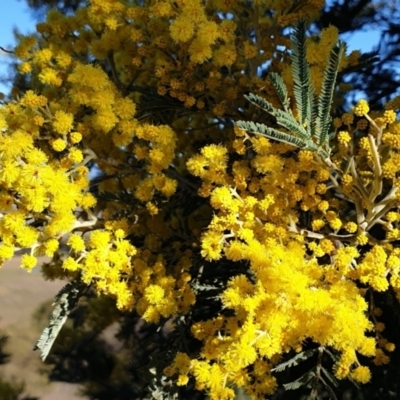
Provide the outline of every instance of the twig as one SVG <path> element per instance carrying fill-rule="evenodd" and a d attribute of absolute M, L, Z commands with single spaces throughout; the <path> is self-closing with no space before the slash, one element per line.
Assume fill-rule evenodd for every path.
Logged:
<path fill-rule="evenodd" d="M 14 54 L 14 51 L 7 50 L 1 46 L 0 45 L 0 50 L 6 53 L 13 54 Z"/>

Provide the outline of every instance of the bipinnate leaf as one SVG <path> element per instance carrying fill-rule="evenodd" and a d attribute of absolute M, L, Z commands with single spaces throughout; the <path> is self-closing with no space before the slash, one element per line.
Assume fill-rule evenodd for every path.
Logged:
<path fill-rule="evenodd" d="M 283 384 L 284 389 L 287 390 L 295 390 L 303 386 L 307 386 L 310 382 L 316 375 L 315 371 L 315 367 L 314 367 L 297 379 L 296 380 L 286 384 Z"/>
<path fill-rule="evenodd" d="M 51 315 L 49 325 L 45 328 L 40 337 L 33 350 L 41 349 L 41 357 L 44 362 L 46 359 L 62 327 L 67 319 L 69 314 L 75 307 L 86 285 L 76 280 L 63 287 L 55 297 L 53 305 L 55 306 Z"/>
<path fill-rule="evenodd" d="M 293 90 L 297 108 L 299 112 L 299 116 L 300 124 L 309 124 L 311 120 L 311 107 L 312 96 L 310 96 L 311 87 L 310 82 L 310 70 L 307 62 L 306 39 L 306 20 L 301 20 L 294 28 L 294 32 L 292 36 L 292 50 L 291 55 L 292 67 L 291 65 L 294 85 Z"/>
<path fill-rule="evenodd" d="M 328 138 L 330 128 L 331 120 L 330 114 L 333 97 L 340 60 L 344 51 L 344 46 L 343 42 L 340 42 L 334 46 L 330 53 L 327 65 L 324 72 L 324 76 L 320 94 L 318 104 L 318 121 L 320 126 L 316 134 L 318 145 L 323 146 Z"/>
<path fill-rule="evenodd" d="M 271 370 L 274 371 L 279 372 L 283 371 L 287 368 L 293 367 L 313 356 L 317 351 L 319 349 L 309 349 L 311 350 L 304 351 L 297 354 L 289 360 L 285 362 L 279 364 Z"/>
<path fill-rule="evenodd" d="M 269 77 L 276 91 L 284 110 L 278 109 L 262 97 L 251 93 L 244 96 L 248 101 L 275 117 L 278 125 L 286 129 L 288 133 L 262 125 L 241 121 L 236 122 L 239 127 L 255 134 L 260 134 L 275 140 L 317 153 L 324 161 L 330 157 L 330 142 L 334 137 L 334 131 L 330 133 L 331 125 L 331 108 L 340 61 L 345 49 L 344 43 L 340 42 L 331 49 L 325 70 L 321 90 L 318 97 L 310 77 L 310 71 L 306 56 L 306 23 L 303 19 L 294 29 L 292 37 L 291 67 L 294 85 L 293 89 L 296 107 L 298 112 L 298 120 L 294 116 L 289 107 L 289 100 L 286 86 L 282 78 L 277 73 L 270 73 Z"/>

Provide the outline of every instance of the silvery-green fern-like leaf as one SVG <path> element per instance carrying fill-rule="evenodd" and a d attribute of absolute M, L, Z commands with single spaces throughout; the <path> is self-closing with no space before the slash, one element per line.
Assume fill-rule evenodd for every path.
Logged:
<path fill-rule="evenodd" d="M 320 122 L 318 113 L 319 109 L 319 100 L 317 95 L 313 87 L 310 93 L 310 94 L 313 98 L 313 100 L 311 103 L 311 118 L 309 130 L 310 130 L 310 136 L 314 138 L 319 138 L 320 136 Z"/>
<path fill-rule="evenodd" d="M 297 121 L 288 107 L 287 89 L 282 79 L 278 74 L 270 73 L 270 79 L 276 89 L 284 110 L 276 109 L 273 105 L 263 98 L 254 94 L 250 94 L 244 97 L 251 102 L 276 118 L 277 124 L 285 128 L 289 133 L 284 132 L 258 124 L 247 123 L 242 121 L 237 123 L 241 128 L 253 133 L 262 135 L 292 145 L 315 152 L 325 160 L 331 155 L 330 142 L 334 137 L 335 132 L 330 132 L 331 117 L 330 112 L 340 59 L 344 50 L 343 44 L 339 43 L 331 52 L 325 72 L 320 95 L 317 95 L 310 78 L 310 72 L 306 56 L 306 23 L 303 19 L 294 29 L 292 40 L 291 66 L 294 84 L 293 90 L 297 109 L 299 116 Z"/>
<path fill-rule="evenodd" d="M 267 137 L 270 139 L 276 140 L 288 144 L 301 148 L 306 148 L 306 143 L 305 141 L 290 134 L 285 133 L 258 123 L 242 121 L 238 121 L 237 124 L 240 128 L 254 134 L 259 134 Z"/>
<path fill-rule="evenodd" d="M 330 113 L 337 75 L 340 61 L 344 51 L 344 44 L 340 41 L 331 51 L 329 56 L 327 65 L 324 72 L 324 76 L 319 99 L 319 106 L 318 111 L 320 130 L 320 134 L 316 137 L 318 145 L 323 146 L 326 140 L 328 139 L 331 121 L 331 117 Z"/>
<path fill-rule="evenodd" d="M 286 86 L 281 76 L 274 72 L 272 72 L 268 75 L 278 95 L 280 101 L 285 110 L 285 111 L 289 112 L 289 108 L 290 100 L 289 100 Z"/>
<path fill-rule="evenodd" d="M 257 95 L 251 93 L 251 94 L 243 96 L 252 103 L 261 108 L 275 117 L 277 121 L 277 123 L 292 133 L 297 135 L 301 138 L 305 139 L 310 139 L 310 135 L 296 120 L 292 114 L 275 108 L 268 102 L 263 98 Z"/>
<path fill-rule="evenodd" d="M 292 36 L 292 51 L 291 55 L 292 67 L 292 73 L 294 84 L 293 88 L 296 104 L 299 114 L 299 119 L 301 124 L 309 124 L 311 119 L 311 101 L 310 91 L 311 85 L 309 68 L 306 56 L 306 24 L 305 20 L 301 20 L 298 25 L 294 27 L 294 32 Z"/>
<path fill-rule="evenodd" d="M 303 386 L 307 386 L 310 382 L 316 375 L 315 370 L 315 366 L 299 378 L 294 381 L 289 383 L 283 384 L 284 389 L 287 390 L 295 390 Z"/>
<path fill-rule="evenodd" d="M 314 355 L 317 351 L 317 349 L 310 349 L 306 351 L 303 351 L 297 354 L 289 360 L 279 364 L 271 370 L 274 371 L 279 372 L 283 371 L 287 368 L 289 367 L 290 368 L 296 366 L 300 363 L 308 359 Z"/>
<path fill-rule="evenodd" d="M 44 330 L 34 348 L 34 350 L 41 349 L 41 357 L 44 362 L 62 327 L 66 321 L 69 314 L 76 305 L 83 290 L 87 286 L 77 281 L 74 281 L 65 285 L 55 297 L 53 305 L 56 305 L 51 315 L 49 325 Z"/>
<path fill-rule="evenodd" d="M 248 101 L 252 103 L 258 107 L 271 114 L 273 116 L 277 109 L 272 106 L 272 104 L 262 97 L 252 93 L 247 94 L 249 95 L 244 95 L 244 96 Z"/>

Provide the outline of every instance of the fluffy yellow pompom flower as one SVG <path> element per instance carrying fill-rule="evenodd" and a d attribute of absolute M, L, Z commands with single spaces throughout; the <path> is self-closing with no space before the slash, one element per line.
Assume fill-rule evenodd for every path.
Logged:
<path fill-rule="evenodd" d="M 354 108 L 354 110 L 353 110 L 355 115 L 360 117 L 368 113 L 370 109 L 369 108 L 368 102 L 365 100 L 361 99 L 358 103 Z"/>
<path fill-rule="evenodd" d="M 74 163 L 79 163 L 83 161 L 83 155 L 81 150 L 74 148 L 75 149 L 70 149 L 69 154 L 68 156 L 70 160 Z"/>
<path fill-rule="evenodd" d="M 53 257 L 54 253 L 56 252 L 59 247 L 59 242 L 58 240 L 53 238 L 46 241 L 44 245 L 44 249 L 45 255 L 49 257 Z"/>
<path fill-rule="evenodd" d="M 110 232 L 97 230 L 92 232 L 89 241 L 89 245 L 93 248 L 103 249 L 107 248 L 110 242 L 111 236 L 110 237 Z"/>
<path fill-rule="evenodd" d="M 70 257 L 67 257 L 63 262 L 62 267 L 67 270 L 73 272 L 77 270 L 80 266 L 80 265 L 77 261 Z"/>
<path fill-rule="evenodd" d="M 12 246 L 2 244 L 1 246 L 0 244 L 0 259 L 1 261 L 10 259 L 13 257 L 14 253 L 14 247 Z"/>
<path fill-rule="evenodd" d="M 62 84 L 62 80 L 58 75 L 57 71 L 51 68 L 45 68 L 39 75 L 39 80 L 44 84 L 46 84 L 58 87 Z"/>
<path fill-rule="evenodd" d="M 33 256 L 28 254 L 24 254 L 22 257 L 21 262 L 21 267 L 25 269 L 29 272 L 36 266 L 37 262 L 37 258 Z"/>
<path fill-rule="evenodd" d="M 85 250 L 85 243 L 82 237 L 76 234 L 72 234 L 68 240 L 67 243 L 67 245 L 69 245 L 73 251 L 78 252 Z"/>
<path fill-rule="evenodd" d="M 44 96 L 35 94 L 33 90 L 28 90 L 23 97 L 20 102 L 23 105 L 30 108 L 36 108 L 44 106 L 47 102 L 47 98 Z"/>
<path fill-rule="evenodd" d="M 203 235 L 202 242 L 202 247 L 201 254 L 205 259 L 209 261 L 213 260 L 217 260 L 221 258 L 221 252 L 223 248 L 223 238 L 221 234 L 217 232 L 212 231 L 208 231 Z"/>
<path fill-rule="evenodd" d="M 340 131 L 337 136 L 338 138 L 338 142 L 341 144 L 346 144 L 350 142 L 351 141 L 351 137 L 349 133 L 350 132 L 344 131 Z"/>
<path fill-rule="evenodd" d="M 181 15 L 174 20 L 170 26 L 170 30 L 171 38 L 176 42 L 186 42 L 192 38 L 194 34 L 194 27 L 192 22 L 187 16 Z"/>
<path fill-rule="evenodd" d="M 164 299 L 165 295 L 164 289 L 161 286 L 157 285 L 149 285 L 145 290 L 145 297 L 149 303 L 154 305 L 158 304 Z"/>
<path fill-rule="evenodd" d="M 214 63 L 218 66 L 231 66 L 236 60 L 237 56 L 236 47 L 230 44 L 220 46 L 217 50 L 216 49 L 213 55 L 213 59 Z"/>
<path fill-rule="evenodd" d="M 58 133 L 62 135 L 66 135 L 67 134 L 72 130 L 73 124 L 73 116 L 71 113 L 67 113 L 61 110 L 59 110 L 55 112 L 55 116 L 52 125 L 53 125 L 53 129 Z"/>
<path fill-rule="evenodd" d="M 190 57 L 191 61 L 197 64 L 201 64 L 211 57 L 212 55 L 212 50 L 210 45 L 206 43 L 205 43 L 199 38 L 195 38 L 197 39 L 194 39 L 189 48 Z"/>
<path fill-rule="evenodd" d="M 18 70 L 23 74 L 27 74 L 31 72 L 32 70 L 32 64 L 29 62 L 23 62 L 18 66 Z"/>
<path fill-rule="evenodd" d="M 82 134 L 79 132 L 71 132 L 69 136 L 70 136 L 70 139 L 71 143 L 75 144 L 79 143 L 82 139 Z"/>
<path fill-rule="evenodd" d="M 95 206 L 97 202 L 96 198 L 90 193 L 85 193 L 82 197 L 82 198 L 80 202 L 81 206 L 85 209 L 88 209 Z"/>
<path fill-rule="evenodd" d="M 395 122 L 396 118 L 396 113 L 392 110 L 386 110 L 384 113 L 384 118 L 386 123 L 390 124 L 394 122 Z"/>
<path fill-rule="evenodd" d="M 67 144 L 66 141 L 60 138 L 61 139 L 57 139 L 52 142 L 52 147 L 55 151 L 60 152 L 64 150 L 65 150 Z"/>
<path fill-rule="evenodd" d="M 351 377 L 356 381 L 364 384 L 370 381 L 371 377 L 371 374 L 369 368 L 364 366 L 360 366 L 350 373 Z"/>

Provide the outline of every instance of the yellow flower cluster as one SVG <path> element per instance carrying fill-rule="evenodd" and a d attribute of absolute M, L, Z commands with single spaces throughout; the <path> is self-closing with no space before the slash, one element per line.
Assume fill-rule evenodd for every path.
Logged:
<path fill-rule="evenodd" d="M 234 310 L 234 317 L 222 317 L 198 323 L 191 328 L 195 337 L 203 342 L 201 361 L 192 361 L 189 367 L 174 370 L 174 374 L 194 375 L 199 389 L 208 389 L 211 398 L 231 398 L 224 392 L 231 384 L 246 387 L 248 393 L 264 396 L 274 392 L 273 364 L 279 354 L 298 349 L 307 337 L 319 344 L 336 349 L 341 355 L 333 369 L 338 379 L 350 377 L 364 384 L 371 379 L 369 368 L 359 364 L 357 354 L 374 358 L 375 364 L 388 362 L 385 345 L 370 336 L 369 331 L 381 332 L 380 324 L 368 320 L 365 290 L 359 288 L 359 282 L 376 291 L 385 291 L 391 286 L 399 293 L 400 262 L 398 249 L 389 244 L 400 237 L 397 211 L 399 182 L 396 178 L 399 167 L 396 138 L 400 130 L 394 113 L 389 110 L 371 119 L 367 102 L 361 100 L 354 109 L 335 122 L 338 146 L 330 163 L 321 163 L 310 151 L 299 150 L 295 157 L 287 157 L 290 146 L 272 143 L 262 136 L 250 137 L 237 130 L 234 148 L 237 154 L 234 162 L 230 162 L 228 148 L 222 145 L 203 147 L 200 154 L 194 156 L 186 163 L 189 171 L 203 180 L 199 195 L 208 196 L 215 213 L 201 241 L 201 255 L 209 261 L 228 259 L 233 262 L 246 261 L 250 263 L 251 276 L 241 275 L 233 277 L 221 296 L 224 308 Z M 251 372 L 264 357 L 272 363 L 266 371 L 268 385 L 256 389 L 257 377 Z M 385 227 L 386 237 L 381 246 L 372 232 L 377 223 Z M 209 380 L 210 367 L 224 377 L 218 384 Z M 247 152 L 245 143 L 252 148 L 252 154 Z M 356 117 L 365 117 L 362 126 Z M 381 176 L 389 179 L 384 185 Z"/>
<path fill-rule="evenodd" d="M 40 96 L 35 95 L 32 91 L 28 91 L 26 95 L 21 99 L 21 104 L 9 103 L 0 110 L 1 129 L 0 146 L 1 161 L 0 180 L 1 191 L 0 196 L 1 212 L 0 225 L 1 239 L 2 243 L 1 262 L 12 257 L 15 250 L 22 248 L 31 248 L 31 254 L 23 258 L 22 267 L 30 270 L 36 264 L 35 257 L 41 254 L 52 256 L 58 247 L 58 243 L 55 239 L 72 230 L 78 222 L 74 211 L 80 207 L 86 208 L 86 204 L 95 205 L 95 201 L 92 195 L 87 192 L 88 187 L 87 170 L 79 169 L 78 162 L 68 159 L 68 154 L 58 159 L 49 159 L 48 147 L 40 140 L 42 135 L 39 128 L 32 117 L 37 110 L 46 106 L 47 102 Z M 41 223 L 32 225 L 36 220 Z M 49 109 L 42 109 L 47 112 L 51 113 Z M 83 160 L 81 156 L 79 162 Z"/>

